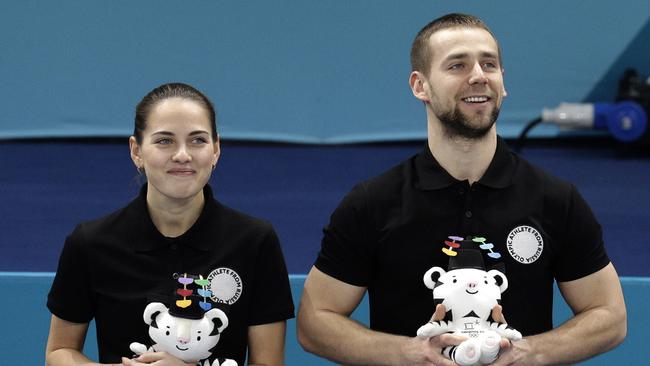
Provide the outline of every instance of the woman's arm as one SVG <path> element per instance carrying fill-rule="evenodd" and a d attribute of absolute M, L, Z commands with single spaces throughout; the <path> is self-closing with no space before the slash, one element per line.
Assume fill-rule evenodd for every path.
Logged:
<path fill-rule="evenodd" d="M 90 366 L 99 364 L 92 361 L 82 354 L 83 347 L 88 327 L 88 323 L 75 323 L 66 321 L 52 314 L 50 329 L 46 349 L 46 366 L 60 366 L 77 365 Z"/>
<path fill-rule="evenodd" d="M 286 321 L 253 326 L 249 326 L 248 331 L 248 358 L 249 366 L 280 366 L 284 365 L 284 351 L 285 343 Z"/>

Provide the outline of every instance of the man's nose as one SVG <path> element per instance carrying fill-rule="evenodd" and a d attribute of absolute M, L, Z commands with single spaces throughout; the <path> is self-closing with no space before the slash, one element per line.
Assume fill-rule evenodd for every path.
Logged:
<path fill-rule="evenodd" d="M 472 69 L 471 72 L 469 83 L 472 84 L 483 84 L 487 83 L 487 78 L 484 71 L 481 66 L 480 63 L 477 62 Z"/>

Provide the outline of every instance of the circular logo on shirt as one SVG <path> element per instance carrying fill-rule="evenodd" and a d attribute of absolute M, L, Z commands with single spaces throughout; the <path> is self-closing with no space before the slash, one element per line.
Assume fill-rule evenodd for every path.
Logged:
<path fill-rule="evenodd" d="M 212 293 L 211 297 L 214 302 L 223 303 L 230 305 L 235 303 L 241 295 L 243 290 L 243 285 L 240 276 L 232 269 L 225 267 L 214 269 L 207 277 L 210 282 L 210 289 Z"/>
<path fill-rule="evenodd" d="M 523 225 L 515 228 L 508 234 L 507 241 L 507 245 L 508 253 L 517 261 L 524 264 L 530 264 L 536 261 L 541 256 L 544 245 L 542 236 L 536 229 L 530 226 Z"/>

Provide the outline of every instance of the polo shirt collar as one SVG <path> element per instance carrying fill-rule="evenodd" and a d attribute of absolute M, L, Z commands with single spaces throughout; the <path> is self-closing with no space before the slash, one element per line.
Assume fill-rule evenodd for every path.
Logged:
<path fill-rule="evenodd" d="M 450 175 L 437 161 L 433 156 L 427 144 L 420 154 L 415 157 L 415 168 L 418 179 L 416 185 L 419 188 L 425 190 L 433 190 L 442 189 L 453 185 L 460 182 Z M 478 183 L 485 186 L 495 188 L 505 188 L 511 184 L 515 173 L 516 163 L 506 143 L 501 137 L 497 137 L 497 145 L 494 157 L 485 173 Z"/>
<path fill-rule="evenodd" d="M 150 251 L 168 247 L 172 245 L 186 246 L 203 251 L 209 251 L 213 243 L 209 242 L 209 238 L 216 238 L 214 232 L 217 229 L 210 223 L 217 214 L 217 209 L 218 203 L 214 200 L 211 188 L 207 185 L 203 188 L 204 198 L 204 206 L 197 220 L 190 229 L 180 236 L 175 238 L 166 237 L 160 233 L 154 224 L 149 213 L 146 202 L 147 188 L 147 184 L 144 184 L 138 196 L 127 208 L 128 213 L 127 219 L 132 221 L 136 226 L 134 228 L 134 240 L 133 244 L 136 251 Z"/>

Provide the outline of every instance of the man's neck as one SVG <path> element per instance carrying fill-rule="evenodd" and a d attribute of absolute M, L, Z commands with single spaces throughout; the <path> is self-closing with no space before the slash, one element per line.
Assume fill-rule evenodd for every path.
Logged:
<path fill-rule="evenodd" d="M 461 181 L 468 180 L 470 185 L 481 179 L 489 166 L 494 156 L 496 150 L 497 140 L 496 129 L 494 125 L 484 137 L 477 139 L 469 139 L 461 137 L 449 137 L 439 128 L 435 128 L 430 122 L 428 134 L 428 146 L 433 156 L 440 165 L 454 178 Z"/>

